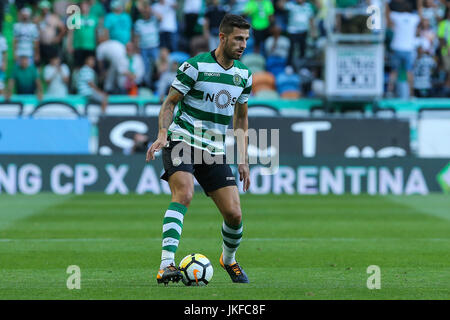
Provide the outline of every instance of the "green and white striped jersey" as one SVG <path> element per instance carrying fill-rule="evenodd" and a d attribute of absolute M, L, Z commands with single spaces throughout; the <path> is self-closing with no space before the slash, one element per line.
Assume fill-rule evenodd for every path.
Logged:
<path fill-rule="evenodd" d="M 174 141 L 184 141 L 190 145 L 207 151 L 216 155 L 225 153 L 225 133 L 233 117 L 235 104 L 247 102 L 251 91 L 252 83 L 252 76 L 250 70 L 239 61 L 235 60 L 233 66 L 225 70 L 216 60 L 214 51 L 203 53 L 189 59 L 181 65 L 171 86 L 184 95 L 178 106 L 178 110 L 173 121 L 168 130 L 168 136 Z"/>

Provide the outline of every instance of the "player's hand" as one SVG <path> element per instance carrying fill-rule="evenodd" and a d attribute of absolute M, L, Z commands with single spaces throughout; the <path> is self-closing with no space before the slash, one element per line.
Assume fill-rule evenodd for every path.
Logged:
<path fill-rule="evenodd" d="M 245 192 L 249 189 L 250 183 L 249 168 L 248 164 L 239 164 L 238 166 L 238 170 L 240 177 L 240 181 L 243 181 L 243 191 Z"/>
<path fill-rule="evenodd" d="M 146 162 L 148 162 L 155 159 L 154 153 L 164 147 L 167 143 L 167 138 L 158 138 L 157 140 L 153 142 L 153 143 L 149 148 L 146 155 Z"/>

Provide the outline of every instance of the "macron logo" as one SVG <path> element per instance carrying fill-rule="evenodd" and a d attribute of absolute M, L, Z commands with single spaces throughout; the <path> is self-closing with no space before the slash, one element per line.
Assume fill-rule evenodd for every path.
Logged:
<path fill-rule="evenodd" d="M 220 73 L 216 72 L 205 72 L 205 76 L 210 77 L 220 77 Z"/>

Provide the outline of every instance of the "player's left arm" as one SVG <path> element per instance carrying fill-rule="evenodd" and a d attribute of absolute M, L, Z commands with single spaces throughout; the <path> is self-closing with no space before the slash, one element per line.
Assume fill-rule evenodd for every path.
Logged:
<path fill-rule="evenodd" d="M 233 128 L 237 137 L 238 151 L 238 159 L 239 161 L 238 166 L 238 170 L 240 177 L 240 181 L 243 181 L 243 192 L 247 191 L 250 185 L 249 169 L 247 148 L 248 144 L 247 142 L 248 130 L 248 102 L 242 103 L 236 102 L 234 111 L 233 124 Z M 238 129 L 238 133 L 236 132 Z"/>

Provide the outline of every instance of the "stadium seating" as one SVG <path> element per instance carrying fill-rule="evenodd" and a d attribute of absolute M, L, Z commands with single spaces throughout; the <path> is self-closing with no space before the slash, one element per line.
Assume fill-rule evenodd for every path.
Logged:
<path fill-rule="evenodd" d="M 199 35 L 200 36 L 195 36 L 191 39 L 190 46 L 190 50 L 191 56 L 195 56 L 200 53 L 207 52 L 209 52 L 209 44 L 208 39 L 203 36 Z"/>
<path fill-rule="evenodd" d="M 176 61 L 180 64 L 189 59 L 190 57 L 190 55 L 188 53 L 180 51 L 176 51 L 171 53 L 170 52 L 169 59 L 171 61 Z"/>
<path fill-rule="evenodd" d="M 258 116 L 268 116 L 266 117 L 280 116 L 280 111 L 277 109 L 270 107 L 266 105 L 252 105 L 254 106 L 249 106 L 248 111 L 248 115 L 249 117 Z"/>
<path fill-rule="evenodd" d="M 0 117 L 11 117 L 15 118 L 21 116 L 23 112 L 23 104 L 20 102 L 0 102 Z"/>
<path fill-rule="evenodd" d="M 247 42 L 246 49 L 245 48 L 245 53 L 249 53 L 254 51 L 254 38 L 252 37 L 250 37 Z"/>
<path fill-rule="evenodd" d="M 145 104 L 143 109 L 144 115 L 145 116 L 158 116 L 161 108 L 161 104 L 155 103 L 148 103 L 146 104 Z M 177 108 L 177 107 L 178 106 L 174 107 Z"/>
<path fill-rule="evenodd" d="M 265 99 L 269 100 L 274 99 L 279 99 L 280 97 L 280 95 L 274 90 L 260 90 L 255 94 L 255 98 L 261 99 Z"/>
<path fill-rule="evenodd" d="M 266 62 L 266 69 L 269 73 L 270 72 L 276 76 L 283 72 L 286 66 L 287 62 L 286 58 L 275 56 L 268 56 Z"/>
<path fill-rule="evenodd" d="M 62 118 L 60 119 L 67 118 L 80 118 L 80 113 L 76 109 L 76 108 L 69 104 L 64 102 L 58 101 L 46 101 L 36 106 L 36 108 L 31 112 L 30 117 L 37 118 Z"/>
<path fill-rule="evenodd" d="M 256 95 L 259 91 L 266 90 L 271 90 L 276 91 L 275 80 L 275 78 L 271 73 L 263 71 L 262 72 L 258 72 L 253 74 L 253 78 L 252 89 L 254 94 Z"/>
<path fill-rule="evenodd" d="M 301 96 L 300 91 L 298 90 L 287 90 L 289 91 L 285 91 L 281 94 L 281 98 L 291 100 L 299 99 Z"/>
<path fill-rule="evenodd" d="M 277 91 L 281 94 L 282 94 L 288 91 L 298 91 L 299 93 L 300 87 L 300 78 L 298 74 L 293 73 L 292 67 L 286 67 L 286 70 L 279 74 L 276 78 L 276 83 Z"/>
<path fill-rule="evenodd" d="M 243 64 L 247 66 L 253 74 L 258 72 L 262 72 L 265 71 L 266 62 L 264 57 L 261 54 L 251 53 L 243 56 L 241 60 Z"/>
<path fill-rule="evenodd" d="M 450 106 L 448 109 L 442 108 L 429 108 L 419 109 L 418 116 L 419 119 L 423 119 L 427 118 L 438 119 L 436 118 L 443 119 L 449 119 L 450 117 Z"/>
<path fill-rule="evenodd" d="M 139 116 L 139 105 L 135 102 L 128 101 L 130 102 L 109 102 L 105 112 L 103 115 L 112 116 Z M 89 119 L 95 123 L 98 121 L 98 117 L 102 116 L 101 106 L 97 104 L 87 104 L 85 110 L 85 114 Z"/>

